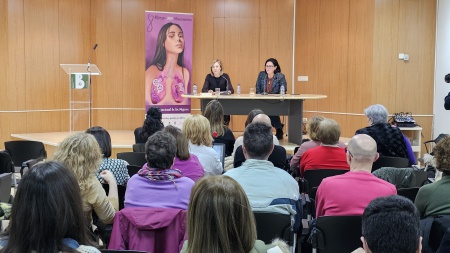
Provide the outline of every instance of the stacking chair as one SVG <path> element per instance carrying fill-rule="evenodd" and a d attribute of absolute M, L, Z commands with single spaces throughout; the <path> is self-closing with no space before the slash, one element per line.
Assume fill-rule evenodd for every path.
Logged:
<path fill-rule="evenodd" d="M 362 243 L 360 239 L 361 235 L 362 216 L 322 216 L 317 218 L 316 226 L 311 233 L 313 238 L 313 252 L 317 252 L 317 248 L 319 253 L 346 253 L 351 252 L 357 248 L 362 247 Z"/>
<path fill-rule="evenodd" d="M 142 167 L 142 166 L 131 165 L 127 165 L 128 173 L 130 177 L 130 178 L 139 171 Z"/>
<path fill-rule="evenodd" d="M 413 172 L 415 175 L 415 181 L 413 185 L 410 186 L 412 187 L 420 187 L 428 183 L 428 175 L 427 171 L 423 170 L 414 170 Z"/>
<path fill-rule="evenodd" d="M 380 156 L 373 164 L 372 168 L 372 172 L 373 172 L 380 168 L 385 167 L 405 168 L 409 167 L 409 161 L 407 158 L 393 157 L 384 156 Z"/>
<path fill-rule="evenodd" d="M 12 159 L 15 166 L 20 169 L 20 166 L 25 162 L 29 160 L 41 158 L 47 158 L 47 154 L 43 143 L 35 141 L 9 141 L 4 143 L 6 151 L 9 153 Z M 18 173 L 17 169 L 16 170 Z"/>
<path fill-rule="evenodd" d="M 293 231 L 293 224 L 290 215 L 286 214 L 273 213 L 269 212 L 253 212 L 255 219 L 257 231 L 257 239 L 263 241 L 267 244 L 271 243 L 273 239 L 279 238 L 284 240 L 290 246 L 296 245 L 294 241 L 296 237 Z"/>
<path fill-rule="evenodd" d="M 13 173 L 15 173 L 14 163 L 13 162 L 11 157 L 9 153 L 0 151 L 0 173 L 12 173 L 11 175 L 10 188 L 11 186 L 11 185 L 15 187 L 17 186 L 16 178 Z"/>
<path fill-rule="evenodd" d="M 402 188 L 397 190 L 397 195 L 402 196 L 407 198 L 413 202 L 414 202 L 418 192 L 420 188 L 421 187 L 413 187 L 411 188 Z"/>
<path fill-rule="evenodd" d="M 120 159 L 127 161 L 130 165 L 142 166 L 147 162 L 145 157 L 145 153 L 143 152 L 123 152 L 121 153 L 117 153 L 117 158 Z"/>
<path fill-rule="evenodd" d="M 126 186 L 121 185 L 117 185 L 118 189 L 118 194 L 119 210 L 120 210 L 124 208 L 124 199 L 126 190 Z M 102 184 L 103 189 L 104 189 L 106 194 L 108 195 L 109 193 L 109 184 Z"/>
<path fill-rule="evenodd" d="M 137 144 L 133 144 L 133 152 L 145 152 L 145 144 L 143 143 L 139 143 Z"/>
<path fill-rule="evenodd" d="M 0 202 L 10 203 L 11 197 L 11 177 L 12 173 L 10 172 L 6 173 L 4 173 L 0 174 Z"/>

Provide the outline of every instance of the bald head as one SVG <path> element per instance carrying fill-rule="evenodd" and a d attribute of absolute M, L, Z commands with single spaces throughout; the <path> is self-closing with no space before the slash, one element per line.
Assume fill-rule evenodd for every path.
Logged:
<path fill-rule="evenodd" d="M 265 114 L 260 114 L 256 115 L 253 119 L 252 122 L 253 123 L 257 122 L 266 124 L 270 126 L 271 126 L 271 121 L 269 117 Z"/>
<path fill-rule="evenodd" d="M 352 158 L 353 159 L 357 161 L 362 163 L 366 162 L 373 163 L 378 154 L 377 151 L 377 145 L 374 139 L 368 135 L 364 134 L 360 134 L 356 135 L 349 141 L 348 146 L 348 150 L 350 151 Z"/>

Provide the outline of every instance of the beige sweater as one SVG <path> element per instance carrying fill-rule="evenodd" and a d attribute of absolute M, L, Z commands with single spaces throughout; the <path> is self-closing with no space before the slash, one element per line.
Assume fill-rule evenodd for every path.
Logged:
<path fill-rule="evenodd" d="M 114 219 L 115 213 L 119 209 L 118 198 L 111 198 L 107 197 L 105 192 L 101 184 L 93 174 L 88 180 L 88 184 L 85 190 L 81 193 L 83 205 L 83 210 L 86 214 L 88 218 L 90 223 L 92 223 L 92 210 L 94 210 L 97 215 L 102 223 L 107 224 L 112 224 Z"/>

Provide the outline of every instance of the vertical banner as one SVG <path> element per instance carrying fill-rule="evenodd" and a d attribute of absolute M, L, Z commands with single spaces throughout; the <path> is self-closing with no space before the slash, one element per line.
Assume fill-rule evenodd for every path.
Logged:
<path fill-rule="evenodd" d="M 190 113 L 191 100 L 180 96 L 186 94 L 190 89 L 190 81 L 192 66 L 193 24 L 193 14 L 146 11 L 145 37 L 146 53 L 145 94 L 146 110 L 152 106 L 156 106 L 160 107 L 163 114 L 163 121 L 165 125 L 170 124 L 181 128 L 181 124 Z"/>

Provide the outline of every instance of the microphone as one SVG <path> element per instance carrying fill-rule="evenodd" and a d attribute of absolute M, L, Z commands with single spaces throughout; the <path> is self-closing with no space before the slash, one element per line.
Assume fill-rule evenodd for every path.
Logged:
<path fill-rule="evenodd" d="M 93 53 L 96 49 L 98 45 L 97 42 L 93 47 L 93 48 L 90 54 L 88 59 L 88 63 L 87 66 L 88 64 L 87 70 L 90 71 L 90 65 L 91 57 Z"/>
<path fill-rule="evenodd" d="M 445 76 L 445 81 L 446 83 L 450 83 L 450 73 Z"/>
<path fill-rule="evenodd" d="M 267 84 L 268 76 L 267 72 L 266 72 L 264 80 L 264 89 L 262 93 L 260 94 L 265 95 L 267 95 L 268 94 L 266 90 L 267 90 L 267 86 L 266 88 Z"/>
<path fill-rule="evenodd" d="M 222 74 L 221 77 L 226 80 L 226 94 L 230 94 L 228 86 L 228 79 L 226 79 Z"/>

